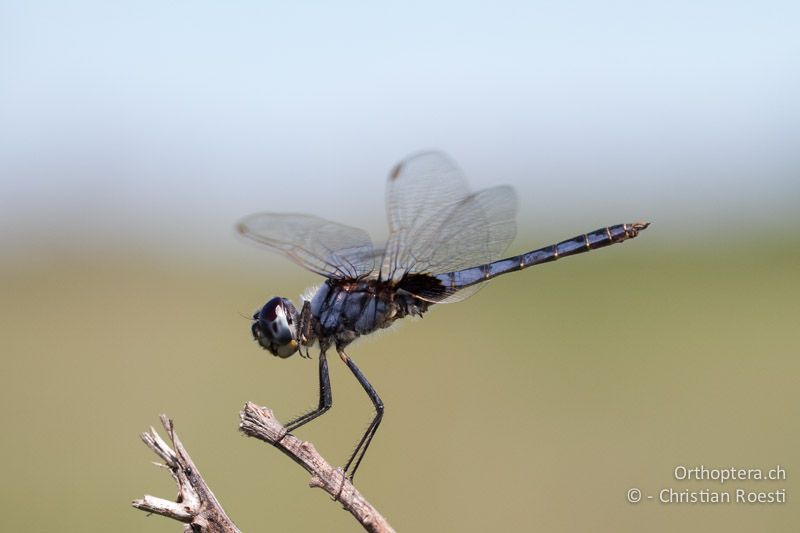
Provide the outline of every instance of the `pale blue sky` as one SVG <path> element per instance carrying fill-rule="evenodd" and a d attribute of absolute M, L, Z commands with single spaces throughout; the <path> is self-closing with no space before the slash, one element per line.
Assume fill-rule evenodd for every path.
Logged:
<path fill-rule="evenodd" d="M 423 148 L 443 148 L 461 163 L 475 188 L 503 183 L 514 185 L 520 197 L 520 234 L 544 233 L 540 244 L 602 225 L 642 218 L 654 219 L 669 234 L 699 223 L 713 233 L 740 219 L 764 228 L 788 221 L 800 227 L 797 204 L 800 194 L 800 5 L 795 2 L 570 2 L 488 3 L 128 2 L 6 2 L 0 6 L 0 238 L 11 248 L 74 242 L 110 245 L 126 241 L 230 250 L 232 225 L 237 217 L 259 210 L 309 211 L 348 223 L 380 228 L 383 223 L 383 186 L 386 172 L 400 157 Z"/>

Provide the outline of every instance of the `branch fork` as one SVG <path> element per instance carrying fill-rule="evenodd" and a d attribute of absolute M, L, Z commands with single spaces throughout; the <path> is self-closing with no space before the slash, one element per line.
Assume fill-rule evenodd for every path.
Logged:
<path fill-rule="evenodd" d="M 239 533 L 239 530 L 226 514 L 175 433 L 173 422 L 162 414 L 160 418 L 173 447 L 160 437 L 154 428 L 141 435 L 142 440 L 164 463 L 155 463 L 169 470 L 178 487 L 179 493 L 176 502 L 148 495 L 132 502 L 134 507 L 149 513 L 159 514 L 186 524 L 184 532 L 223 533 Z M 346 477 L 342 469 L 333 467 L 321 456 L 310 442 L 302 441 L 291 434 L 278 422 L 270 409 L 247 402 L 240 413 L 240 429 L 245 435 L 256 438 L 274 446 L 311 474 L 310 487 L 322 489 L 354 516 L 366 531 L 373 533 L 394 533 L 393 529 L 385 518 L 372 506 Z"/>
<path fill-rule="evenodd" d="M 169 470 L 178 487 L 179 493 L 176 502 L 148 495 L 132 502 L 133 507 L 151 513 L 155 513 L 187 524 L 184 531 L 191 532 L 239 533 L 239 530 L 228 516 L 199 472 L 174 430 L 173 422 L 162 414 L 160 419 L 174 448 L 170 447 L 152 426 L 149 432 L 141 434 L 141 438 L 148 447 L 162 459 L 163 463 L 154 463 Z"/>

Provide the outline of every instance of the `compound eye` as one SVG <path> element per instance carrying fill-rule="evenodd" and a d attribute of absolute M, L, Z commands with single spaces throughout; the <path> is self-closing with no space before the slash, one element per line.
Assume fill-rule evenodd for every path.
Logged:
<path fill-rule="evenodd" d="M 279 297 L 275 297 L 267 302 L 259 312 L 253 317 L 269 323 L 274 323 L 278 318 L 278 309 L 280 309 L 282 314 L 285 316 L 285 312 L 282 308 L 282 299 Z"/>

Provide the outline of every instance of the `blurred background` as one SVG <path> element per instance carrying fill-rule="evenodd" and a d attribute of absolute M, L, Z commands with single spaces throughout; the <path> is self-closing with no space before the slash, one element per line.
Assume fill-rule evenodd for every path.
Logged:
<path fill-rule="evenodd" d="M 521 202 L 514 254 L 613 223 L 650 220 L 654 226 L 635 241 L 498 279 L 465 303 L 445 307 L 349 350 L 388 405 L 385 419 L 357 479 L 358 486 L 399 531 L 796 531 L 800 493 L 800 378 L 800 236 L 800 64 L 799 8 L 795 2 L 548 3 L 415 3 L 19 2 L 0 3 L 0 201 L 2 365 L 0 376 L 0 509 L 6 530 L 179 531 L 179 524 L 131 509 L 130 501 L 146 493 L 173 498 L 175 486 L 137 437 L 165 411 L 229 515 L 246 531 L 354 531 L 357 524 L 322 492 L 307 489 L 308 475 L 276 451 L 237 433 L 238 411 L 247 399 L 270 406 L 284 422 L 316 403 L 316 360 L 276 360 L 252 342 L 247 318 L 272 295 L 295 297 L 320 279 L 235 237 L 232 224 L 243 215 L 262 210 L 307 212 L 371 230 L 377 241 L 385 237 L 384 182 L 390 166 L 412 151 L 438 147 L 460 162 L 475 189 L 503 183 L 514 185 Z M 371 416 L 369 401 L 348 371 L 333 359 L 334 409 L 297 433 L 335 464 L 343 463 Z M 656 497 L 660 489 L 787 490 L 784 505 L 669 505 L 625 501 L 632 486 Z M 785 482 L 676 482 L 675 465 L 787 469 Z"/>

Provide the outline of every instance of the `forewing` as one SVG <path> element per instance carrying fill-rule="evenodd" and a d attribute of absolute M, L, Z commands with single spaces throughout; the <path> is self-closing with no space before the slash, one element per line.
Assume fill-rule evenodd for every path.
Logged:
<path fill-rule="evenodd" d="M 417 245 L 414 238 L 424 232 L 425 228 L 441 217 L 442 211 L 453 207 L 470 194 L 463 173 L 450 158 L 439 152 L 424 152 L 409 157 L 400 162 L 389 175 L 386 198 L 388 219 L 390 232 L 381 268 L 381 279 L 399 279 L 418 258 Z"/>
<path fill-rule="evenodd" d="M 244 218 L 237 225 L 237 229 L 240 234 L 284 255 L 296 263 L 311 271 L 323 276 L 338 279 L 357 278 L 369 275 L 375 268 L 375 252 L 369 235 L 363 230 L 333 222 L 311 215 L 284 213 L 257 213 Z"/>

